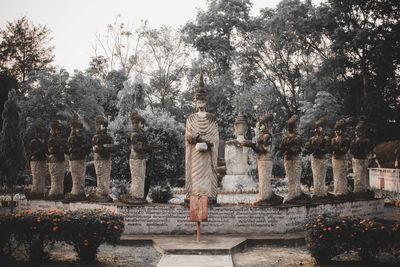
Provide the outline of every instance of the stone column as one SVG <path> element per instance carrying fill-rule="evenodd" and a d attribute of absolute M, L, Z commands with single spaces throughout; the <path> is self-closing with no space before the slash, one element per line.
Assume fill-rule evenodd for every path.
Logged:
<path fill-rule="evenodd" d="M 345 159 L 338 159 L 334 157 L 332 157 L 333 179 L 334 177 L 334 194 L 337 195 L 344 195 L 348 194 L 347 181 L 347 160 Z"/>
<path fill-rule="evenodd" d="M 271 160 L 260 160 L 259 158 L 258 162 L 259 182 L 259 201 L 262 201 L 267 200 L 271 198 L 273 193 L 272 190 L 271 182 L 272 170 L 273 164 Z"/>
<path fill-rule="evenodd" d="M 98 156 L 97 158 L 95 155 L 95 159 L 94 162 L 96 175 L 97 179 L 96 200 L 99 201 L 107 201 L 111 200 L 110 195 L 109 197 L 110 191 L 110 186 L 111 164 L 111 158 L 105 159 Z"/>
<path fill-rule="evenodd" d="M 87 160 L 84 159 L 80 160 L 70 160 L 69 162 L 73 185 L 72 188 L 71 192 L 66 196 L 67 199 L 74 200 L 82 200 L 86 199 L 85 190 L 84 192 L 85 184 L 85 183 L 86 161 Z"/>
<path fill-rule="evenodd" d="M 144 198 L 145 175 L 146 167 L 146 160 L 144 159 L 130 159 L 131 182 L 130 195 L 130 197 L 138 203 L 145 203 L 146 201 Z"/>
<path fill-rule="evenodd" d="M 45 161 L 31 161 L 30 164 L 32 176 L 32 188 L 30 192 L 30 198 L 39 198 L 44 197 L 45 189 L 45 178 L 47 171 L 47 162 Z"/>
<path fill-rule="evenodd" d="M 292 156 L 292 159 L 284 159 L 284 164 L 286 175 L 288 182 L 288 194 L 287 201 L 290 201 L 302 195 L 302 189 L 301 191 L 300 181 L 302 169 L 302 165 L 301 160 L 299 156 Z"/>
<path fill-rule="evenodd" d="M 63 198 L 64 192 L 64 181 L 65 165 L 65 161 L 61 161 L 63 162 L 50 162 L 48 163 L 50 176 L 51 176 L 51 188 L 49 192 L 48 198 L 51 199 L 59 199 Z"/>
<path fill-rule="evenodd" d="M 359 159 L 353 158 L 352 161 L 353 170 L 354 174 L 354 192 L 357 193 L 367 192 L 368 184 L 369 184 L 368 173 L 368 159 Z"/>
<path fill-rule="evenodd" d="M 313 198 L 314 197 L 323 197 L 327 196 L 327 191 L 325 183 L 325 179 L 327 170 L 327 159 L 325 158 L 321 159 L 316 157 L 313 155 L 311 159 L 311 164 L 313 176 L 314 190 Z"/>

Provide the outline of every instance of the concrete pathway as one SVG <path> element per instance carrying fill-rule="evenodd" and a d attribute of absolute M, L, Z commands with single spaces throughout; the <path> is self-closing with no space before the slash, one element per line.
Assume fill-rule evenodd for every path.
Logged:
<path fill-rule="evenodd" d="M 189 267 L 187 266 L 194 267 L 233 267 L 232 255 L 182 255 L 176 254 L 178 255 L 163 255 L 161 259 L 157 265 L 157 267 Z"/>

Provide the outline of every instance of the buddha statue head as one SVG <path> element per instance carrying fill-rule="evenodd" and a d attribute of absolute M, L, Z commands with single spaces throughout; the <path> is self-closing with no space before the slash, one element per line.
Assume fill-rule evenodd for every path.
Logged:
<path fill-rule="evenodd" d="M 334 127 L 334 130 L 336 137 L 341 137 L 343 134 L 345 126 L 345 122 L 342 120 L 338 120 L 340 121 L 337 121 Z"/>
<path fill-rule="evenodd" d="M 50 123 L 50 132 L 52 136 L 61 136 L 62 134 L 63 129 L 62 125 L 59 121 L 55 120 L 52 120 Z"/>
<path fill-rule="evenodd" d="M 297 134 L 299 121 L 299 117 L 297 115 L 293 115 L 287 122 L 287 129 L 290 134 Z"/>
<path fill-rule="evenodd" d="M 102 133 L 106 133 L 107 128 L 108 124 L 108 122 L 104 117 L 100 116 L 96 116 L 94 120 L 95 121 L 96 133 L 98 134 Z"/>
<path fill-rule="evenodd" d="M 195 95 L 195 99 L 196 111 L 200 111 L 205 112 L 207 107 L 207 91 L 205 87 L 204 89 L 203 75 L 201 71 L 200 76 L 199 86 L 196 90 Z"/>
<path fill-rule="evenodd" d="M 356 126 L 355 129 L 355 134 L 356 138 L 363 139 L 361 138 L 365 138 L 366 134 L 365 131 L 366 133 L 365 122 L 363 121 L 359 121 Z"/>
<path fill-rule="evenodd" d="M 81 121 L 77 119 L 74 119 L 70 120 L 69 124 L 71 131 L 71 135 L 82 136 L 83 132 L 83 125 Z"/>
<path fill-rule="evenodd" d="M 314 126 L 314 130 L 317 136 L 323 136 L 325 134 L 325 130 L 326 128 L 327 122 L 325 118 L 321 118 L 316 122 L 315 122 Z"/>
<path fill-rule="evenodd" d="M 262 133 L 271 133 L 272 131 L 272 127 L 273 115 L 271 114 L 265 114 L 259 121 L 259 128 Z"/>
<path fill-rule="evenodd" d="M 245 137 L 244 137 L 246 133 L 248 125 L 246 120 L 242 113 L 242 110 L 240 105 L 238 115 L 235 121 L 234 126 L 235 134 L 237 138 L 238 142 L 239 140 L 240 142 L 245 140 Z"/>

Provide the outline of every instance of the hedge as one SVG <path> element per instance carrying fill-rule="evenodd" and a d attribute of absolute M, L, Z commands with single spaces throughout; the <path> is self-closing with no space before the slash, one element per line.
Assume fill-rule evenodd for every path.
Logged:
<path fill-rule="evenodd" d="M 122 213 L 120 214 L 103 209 L 89 210 L 80 210 L 76 209 L 71 211 L 59 211 L 55 210 L 47 211 L 27 211 L 17 214 L 0 214 L 0 258 L 10 259 L 17 246 L 24 245 L 29 255 L 30 260 L 36 261 L 44 259 L 47 253 L 44 250 L 45 246 L 50 243 L 60 241 L 72 245 L 77 253 L 80 260 L 91 261 L 95 259 L 99 246 L 105 242 L 113 245 L 117 244 L 124 229 L 124 217 Z"/>
<path fill-rule="evenodd" d="M 321 214 L 316 217 L 309 219 L 306 225 L 306 240 L 308 249 L 317 262 L 326 262 L 335 256 L 346 252 L 353 251 L 357 251 L 362 260 L 372 260 L 381 253 L 394 251 L 400 249 L 400 232 L 399 223 L 392 226 L 387 226 L 369 219 L 364 219 L 360 217 L 350 217 L 346 215 L 335 215 Z"/>

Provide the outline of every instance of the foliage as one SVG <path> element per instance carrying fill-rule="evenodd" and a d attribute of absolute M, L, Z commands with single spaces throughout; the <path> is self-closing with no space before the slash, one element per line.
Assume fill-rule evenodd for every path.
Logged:
<path fill-rule="evenodd" d="M 309 219 L 306 225 L 306 240 L 308 249 L 313 257 L 319 262 L 324 262 L 328 261 L 335 256 L 351 250 L 357 251 L 363 260 L 371 260 L 380 253 L 385 252 L 389 252 L 400 248 L 400 244 L 399 240 L 400 232 L 399 223 L 392 226 L 386 226 L 369 219 L 363 219 L 359 216 L 355 217 L 351 217 L 344 215 L 321 214 L 316 217 Z"/>
<path fill-rule="evenodd" d="M 171 198 L 172 200 L 173 196 L 173 192 L 171 191 L 171 187 L 165 184 L 163 185 L 158 185 L 150 189 L 149 196 L 152 201 L 152 203 L 168 203 Z"/>
<path fill-rule="evenodd" d="M 8 187 L 15 184 L 25 167 L 26 161 L 26 154 L 22 138 L 20 118 L 20 110 L 17 101 L 17 95 L 15 90 L 11 90 L 8 95 L 8 99 L 5 104 L 2 116 L 3 123 L 2 130 L 0 134 L 0 168 L 2 177 L 1 182 L 3 186 L 4 181 Z"/>
<path fill-rule="evenodd" d="M 124 218 L 122 214 L 117 214 L 112 211 L 96 209 L 96 210 L 75 210 L 69 211 L 59 211 L 55 210 L 49 211 L 37 211 L 31 212 L 27 210 L 23 213 L 13 214 L 0 214 L 0 235 L 5 238 L 1 242 L 0 252 L 10 256 L 14 251 L 7 250 L 6 243 L 13 237 L 17 242 L 26 244 L 30 260 L 42 260 L 46 254 L 44 249 L 48 243 L 57 241 L 72 244 L 80 260 L 90 261 L 94 260 L 99 246 L 105 242 L 109 243 L 113 245 L 117 244 L 124 229 Z"/>
<path fill-rule="evenodd" d="M 18 83 L 16 79 L 7 71 L 3 71 L 1 72 L 0 73 L 0 114 L 2 114 L 5 102 L 6 102 L 8 98 L 8 94 L 11 90 L 12 89 L 17 89 L 18 87 Z M 0 132 L 2 128 L 2 119 L 0 115 Z"/>
<path fill-rule="evenodd" d="M 17 80 L 19 84 L 27 80 L 29 72 L 45 69 L 53 60 L 54 56 L 52 53 L 54 47 L 47 45 L 51 39 L 49 36 L 51 31 L 45 26 L 35 25 L 27 19 L 28 18 L 24 16 L 13 22 L 8 22 L 6 28 L 0 30 L 0 71 L 8 70 L 13 77 Z M 22 93 L 25 91 L 18 87 L 18 93 Z"/>

